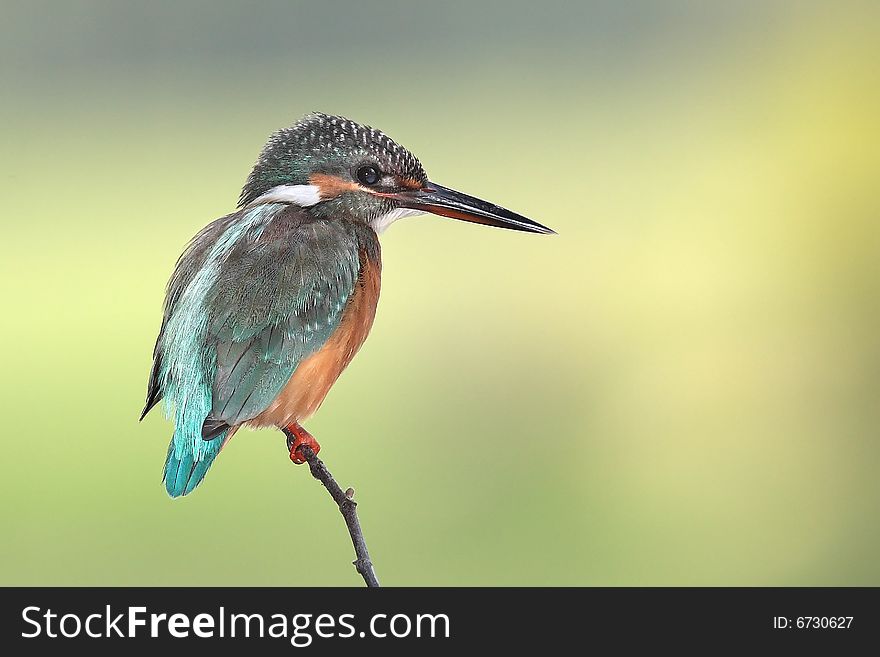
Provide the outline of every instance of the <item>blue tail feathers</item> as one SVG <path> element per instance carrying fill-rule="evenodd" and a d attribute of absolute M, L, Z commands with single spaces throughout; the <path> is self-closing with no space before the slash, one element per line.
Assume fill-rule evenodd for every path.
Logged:
<path fill-rule="evenodd" d="M 222 447 L 226 437 L 226 431 L 212 440 L 205 443 L 199 454 L 194 454 L 192 449 L 185 448 L 182 454 L 175 454 L 175 442 L 172 438 L 166 459 L 163 478 L 167 493 L 173 498 L 189 494 L 199 485 Z"/>

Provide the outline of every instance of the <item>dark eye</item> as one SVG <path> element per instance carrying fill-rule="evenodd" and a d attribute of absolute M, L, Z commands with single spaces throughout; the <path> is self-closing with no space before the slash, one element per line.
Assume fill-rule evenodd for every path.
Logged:
<path fill-rule="evenodd" d="M 369 186 L 375 185 L 380 179 L 380 174 L 377 168 L 371 165 L 366 165 L 359 168 L 356 173 L 358 181 Z"/>

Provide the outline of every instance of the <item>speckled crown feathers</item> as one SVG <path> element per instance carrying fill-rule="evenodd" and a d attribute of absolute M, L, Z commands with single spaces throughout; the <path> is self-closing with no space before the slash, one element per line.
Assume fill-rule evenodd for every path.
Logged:
<path fill-rule="evenodd" d="M 381 131 L 343 117 L 314 112 L 303 117 L 292 126 L 281 129 L 272 134 L 263 149 L 242 191 L 239 205 L 245 205 L 275 185 L 287 183 L 304 184 L 306 179 L 297 180 L 294 176 L 307 177 L 311 165 L 326 159 L 360 150 L 375 157 L 383 171 L 422 182 L 426 181 L 427 177 L 419 160 L 410 152 Z"/>

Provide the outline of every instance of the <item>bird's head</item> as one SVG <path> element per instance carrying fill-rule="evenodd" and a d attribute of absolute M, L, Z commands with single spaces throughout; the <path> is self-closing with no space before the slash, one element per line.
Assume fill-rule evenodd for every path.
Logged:
<path fill-rule="evenodd" d="M 510 229 L 539 233 L 553 233 L 549 228 L 493 204 L 430 182 L 417 158 L 382 132 L 339 116 L 311 113 L 290 127 L 278 131 L 269 138 L 242 191 L 239 203 L 241 207 L 253 204 L 276 202 L 293 204 L 306 209 L 315 216 L 326 218 L 343 217 L 368 224 L 379 233 L 395 220 L 408 215 L 428 213 Z"/>

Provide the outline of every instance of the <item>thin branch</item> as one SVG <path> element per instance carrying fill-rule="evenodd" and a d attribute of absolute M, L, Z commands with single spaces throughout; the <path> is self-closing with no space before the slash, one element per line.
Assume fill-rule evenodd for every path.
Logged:
<path fill-rule="evenodd" d="M 353 489 L 342 490 L 328 470 L 325 465 L 308 445 L 301 445 L 298 449 L 307 461 L 312 475 L 324 485 L 338 506 L 347 526 L 355 551 L 357 559 L 353 563 L 356 569 L 360 573 L 368 587 L 376 587 L 380 586 L 376 577 L 356 511 L 357 503 L 353 500 L 354 493 Z"/>

